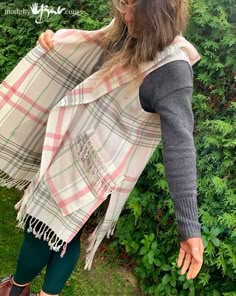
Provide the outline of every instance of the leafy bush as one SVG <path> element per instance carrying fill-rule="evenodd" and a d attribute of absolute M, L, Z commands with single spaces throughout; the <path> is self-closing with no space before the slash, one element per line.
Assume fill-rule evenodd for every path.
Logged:
<path fill-rule="evenodd" d="M 47 29 L 50 29 L 54 31 L 64 28 L 77 28 L 90 30 L 99 28 L 109 23 L 110 20 L 109 15 L 110 11 L 104 3 L 105 2 L 100 0 L 94 1 L 78 1 L 74 0 L 68 1 L 63 1 L 57 0 L 53 1 L 45 0 L 41 1 L 29 0 L 25 0 L 21 1 L 9 1 L 0 3 L 0 81 L 2 81 L 6 76 L 29 50 L 34 47 L 39 36 L 43 32 Z M 30 8 L 36 1 L 38 4 L 38 10 L 43 5 L 56 10 L 60 7 L 67 9 L 60 14 L 51 14 L 47 18 L 47 13 L 43 13 L 42 18 L 42 23 L 36 23 L 36 18 L 39 18 L 39 15 L 33 15 Z M 10 14 L 8 10 L 15 11 L 16 14 Z"/>

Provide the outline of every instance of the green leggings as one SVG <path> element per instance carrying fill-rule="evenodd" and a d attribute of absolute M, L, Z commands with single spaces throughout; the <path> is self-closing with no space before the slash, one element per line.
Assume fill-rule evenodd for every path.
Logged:
<path fill-rule="evenodd" d="M 16 271 L 14 278 L 15 282 L 19 284 L 25 284 L 32 281 L 45 266 L 47 266 L 43 285 L 42 290 L 46 293 L 52 295 L 59 294 L 63 288 L 66 282 L 74 269 L 79 258 L 80 252 L 80 236 L 82 232 L 83 227 L 69 244 L 68 244 L 66 252 L 62 259 L 60 256 L 61 251 L 57 252 L 50 250 L 47 242 L 42 240 L 37 239 L 33 234 L 27 232 L 28 225 L 26 225 L 24 234 L 24 238 L 18 259 Z"/>

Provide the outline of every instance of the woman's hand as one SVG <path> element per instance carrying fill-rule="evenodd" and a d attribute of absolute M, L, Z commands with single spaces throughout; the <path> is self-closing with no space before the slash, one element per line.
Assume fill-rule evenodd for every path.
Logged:
<path fill-rule="evenodd" d="M 42 35 L 40 35 L 36 44 L 40 44 L 44 49 L 48 51 L 49 50 L 53 47 L 53 44 L 52 39 L 54 35 L 54 32 L 51 30 L 47 30 L 44 32 L 40 34 Z"/>
<path fill-rule="evenodd" d="M 203 256 L 204 248 L 203 243 L 201 238 L 191 238 L 180 243 L 180 250 L 178 258 L 177 266 L 180 267 L 182 266 L 181 273 L 182 274 L 184 274 L 187 270 L 188 268 L 188 272 L 186 277 L 188 280 L 191 279 L 195 278 L 199 272 L 203 263 Z"/>

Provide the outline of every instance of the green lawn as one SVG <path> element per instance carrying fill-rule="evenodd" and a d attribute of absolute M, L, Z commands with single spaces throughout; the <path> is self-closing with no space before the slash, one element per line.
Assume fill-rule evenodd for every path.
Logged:
<path fill-rule="evenodd" d="M 81 250 L 81 256 L 76 268 L 63 291 L 62 296 L 113 296 L 120 295 L 124 296 L 129 295 L 141 295 L 137 282 L 132 273 L 127 269 L 119 265 L 117 260 L 110 255 L 102 253 L 100 248 L 97 253 L 91 271 L 84 271 L 85 253 L 85 240 L 88 233 L 84 232 L 81 238 L 82 243 Z M 0 206 L 0 278 L 8 274 L 14 273 L 19 249 L 23 235 L 21 230 L 17 229 L 15 226 L 16 213 L 14 209 L 14 204 L 19 200 L 20 196 L 19 191 L 12 189 L 8 189 L 0 187 L 0 197 L 1 201 Z M 43 280 L 43 271 L 41 276 L 40 276 L 34 280 L 31 287 L 33 292 L 38 292 Z"/>

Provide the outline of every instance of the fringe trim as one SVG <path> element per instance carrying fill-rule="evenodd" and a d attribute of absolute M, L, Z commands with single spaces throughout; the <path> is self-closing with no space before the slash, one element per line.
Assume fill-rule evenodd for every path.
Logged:
<path fill-rule="evenodd" d="M 111 225 L 107 230 L 107 231 L 102 233 L 102 235 L 98 235 L 101 230 L 103 226 L 104 221 L 104 217 L 99 223 L 93 232 L 89 237 L 88 239 L 89 243 L 89 245 L 86 250 L 87 256 L 86 254 L 86 258 L 84 270 L 91 270 L 92 265 L 95 254 L 99 246 L 106 235 L 107 235 L 107 238 L 110 238 L 110 235 L 113 235 L 115 227 L 117 223 L 117 221 L 113 221 Z"/>
<path fill-rule="evenodd" d="M 62 250 L 61 257 L 63 257 L 66 249 L 67 243 L 57 236 L 57 234 L 47 225 L 41 221 L 27 214 L 25 214 L 25 215 L 22 219 L 17 225 L 17 227 L 24 228 L 25 228 L 27 220 L 29 222 L 29 226 L 27 230 L 28 233 L 32 233 L 34 236 L 40 240 L 43 240 L 48 242 L 48 247 L 49 245 L 50 249 L 56 252 L 59 252 L 62 247 Z M 39 223 L 40 225 L 42 222 L 42 224 L 39 228 Z"/>
<path fill-rule="evenodd" d="M 29 185 L 31 181 L 19 179 L 15 179 L 6 174 L 5 172 L 1 171 L 0 172 L 0 186 L 2 187 L 13 188 L 13 187 L 19 190 L 23 190 Z"/>
<path fill-rule="evenodd" d="M 66 253 L 67 247 L 68 244 L 66 242 L 64 246 L 63 245 L 63 249 L 60 256 L 62 259 L 65 253 Z"/>
<path fill-rule="evenodd" d="M 109 240 L 110 236 L 114 235 L 114 233 L 117 223 L 117 221 L 113 221 L 112 226 L 108 229 L 107 233 L 107 237 Z"/>
<path fill-rule="evenodd" d="M 27 213 L 26 214 L 27 204 L 30 199 L 30 198 L 34 192 L 34 189 L 38 181 L 39 177 L 39 173 L 37 173 L 37 174 L 25 191 L 24 194 L 24 195 L 20 201 L 15 205 L 15 209 L 18 211 L 17 218 L 18 223 L 17 226 L 21 228 L 24 228 L 24 218 L 26 217 Z"/>
<path fill-rule="evenodd" d="M 35 237 L 41 240 L 47 241 L 50 248 L 50 250 L 52 250 L 56 252 L 59 252 L 62 247 L 62 251 L 60 256 L 63 257 L 66 251 L 66 249 L 67 243 L 64 241 L 59 237 L 57 235 L 50 227 L 38 219 L 27 214 L 27 205 L 30 198 L 34 192 L 35 185 L 38 183 L 39 176 L 39 172 L 33 180 L 28 188 L 27 188 L 23 197 L 15 206 L 15 209 L 18 210 L 17 219 L 17 227 L 24 229 L 25 227 L 27 222 L 29 222 L 29 226 L 27 230 L 28 233 L 32 233 Z"/>
<path fill-rule="evenodd" d="M 90 181 L 93 187 L 98 194 L 102 189 L 106 196 L 110 194 L 116 190 L 117 186 L 113 179 L 111 178 L 108 170 L 103 162 L 100 158 L 91 141 L 88 134 L 84 133 L 77 140 L 77 151 L 86 171 Z"/>

